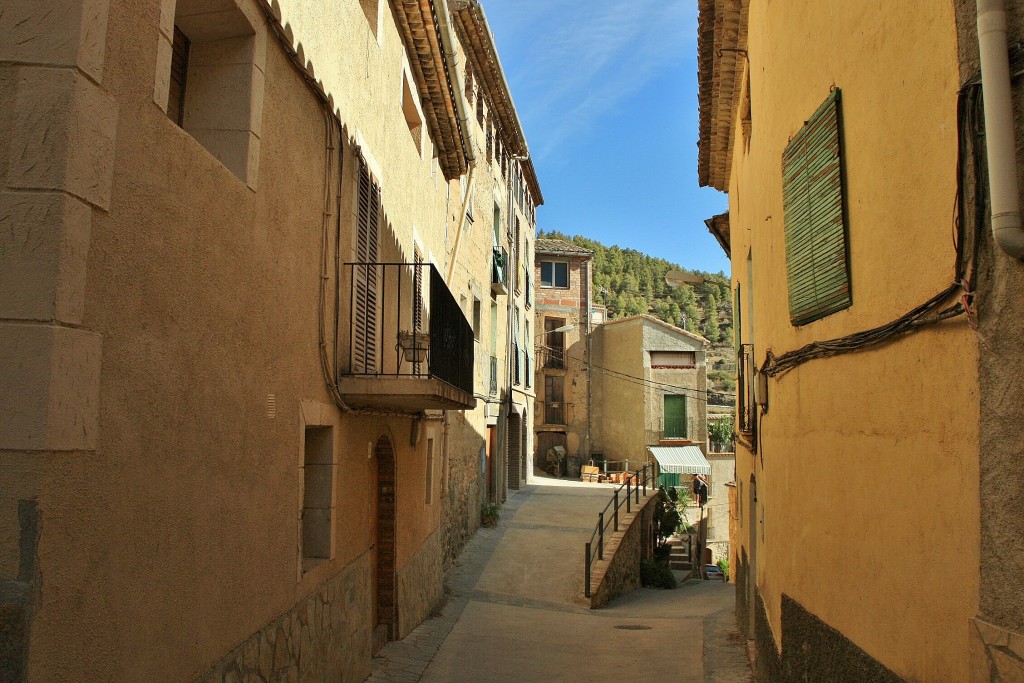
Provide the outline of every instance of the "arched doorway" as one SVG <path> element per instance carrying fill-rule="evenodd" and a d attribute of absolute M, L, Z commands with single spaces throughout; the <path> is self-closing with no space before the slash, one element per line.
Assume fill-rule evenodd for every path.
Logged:
<path fill-rule="evenodd" d="M 373 498 L 374 549 L 372 560 L 373 583 L 374 591 L 372 603 L 373 615 L 373 648 L 374 654 L 397 634 L 397 625 L 395 528 L 396 488 L 395 458 L 393 446 L 388 436 L 382 436 L 378 439 L 374 453 L 377 467 L 373 469 Z"/>
<path fill-rule="evenodd" d="M 520 488 L 522 461 L 522 446 L 521 441 L 522 437 L 521 420 L 520 414 L 513 413 L 508 416 L 508 488 L 517 490 Z"/>

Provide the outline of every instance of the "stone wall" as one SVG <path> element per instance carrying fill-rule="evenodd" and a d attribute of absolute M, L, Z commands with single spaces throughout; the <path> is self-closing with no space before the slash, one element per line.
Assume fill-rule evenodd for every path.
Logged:
<path fill-rule="evenodd" d="M 205 674 L 197 678 L 197 683 L 254 683 L 341 680 L 361 680 L 369 674 L 371 631 L 369 619 L 371 613 L 370 594 L 365 588 L 371 579 L 369 555 L 365 553 L 361 558 L 320 586 L 290 610 L 265 626 L 237 647 Z"/>
<path fill-rule="evenodd" d="M 615 598 L 640 588 L 640 560 L 651 555 L 652 543 L 650 533 L 657 496 L 654 491 L 645 499 L 641 498 L 641 508 L 635 508 L 629 513 L 624 513 L 625 507 L 620 510 L 620 532 L 605 533 L 604 560 L 596 560 L 592 563 L 590 608 L 594 609 L 602 607 Z M 596 554 L 596 541 L 593 549 Z"/>
<path fill-rule="evenodd" d="M 402 639 L 430 614 L 440 604 L 444 591 L 443 587 L 444 567 L 443 534 L 436 530 L 423 543 L 398 572 L 398 626 L 395 640 Z"/>

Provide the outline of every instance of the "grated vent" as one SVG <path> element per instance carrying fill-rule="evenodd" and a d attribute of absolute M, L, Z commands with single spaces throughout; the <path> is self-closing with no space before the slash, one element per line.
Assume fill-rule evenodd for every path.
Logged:
<path fill-rule="evenodd" d="M 275 419 L 276 415 L 276 398 L 274 394 L 268 394 L 266 401 L 266 411 L 268 419 Z"/>

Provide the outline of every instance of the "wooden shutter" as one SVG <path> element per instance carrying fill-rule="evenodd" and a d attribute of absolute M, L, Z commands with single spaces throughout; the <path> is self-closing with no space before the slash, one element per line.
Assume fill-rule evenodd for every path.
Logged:
<path fill-rule="evenodd" d="M 787 145 L 782 158 L 783 190 L 790 315 L 792 324 L 803 325 L 848 307 L 852 304 L 847 251 L 843 199 L 840 129 L 840 91 L 836 88 Z"/>
<path fill-rule="evenodd" d="M 355 265 L 355 321 L 353 333 L 353 373 L 373 373 L 377 363 L 376 349 L 378 316 L 377 305 L 378 273 L 375 265 L 378 259 L 378 231 L 380 192 L 378 187 L 371 177 L 365 162 L 360 161 L 359 176 L 356 259 L 359 265 Z"/>

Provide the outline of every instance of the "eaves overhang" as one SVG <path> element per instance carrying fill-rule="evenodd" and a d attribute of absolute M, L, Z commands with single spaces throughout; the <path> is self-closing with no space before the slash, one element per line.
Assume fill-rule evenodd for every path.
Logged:
<path fill-rule="evenodd" d="M 461 95 L 448 76 L 447 56 L 442 46 L 442 41 L 433 0 L 390 0 L 409 60 L 410 68 L 418 89 L 424 116 L 432 138 L 437 146 L 439 163 L 446 178 L 451 180 L 465 174 L 468 169 L 469 147 L 468 137 L 462 129 L 455 98 Z"/>
<path fill-rule="evenodd" d="M 489 104 L 497 117 L 497 125 L 510 152 L 517 157 L 525 158 L 530 156 L 526 140 L 495 45 L 492 34 L 482 7 L 477 0 L 450 0 L 449 6 L 455 18 L 456 30 L 473 70 L 483 87 Z"/>
<path fill-rule="evenodd" d="M 714 236 L 726 255 L 731 259 L 731 241 L 730 230 L 729 211 L 716 215 L 704 221 L 710 233 Z"/>
<path fill-rule="evenodd" d="M 534 166 L 531 158 L 527 158 L 521 162 L 524 178 L 530 190 L 533 200 L 534 206 L 539 206 L 544 204 L 544 200 Z"/>
<path fill-rule="evenodd" d="M 749 0 L 699 0 L 698 31 L 699 136 L 698 145 L 698 183 L 727 193 L 735 135 L 733 124 L 739 103 L 746 57 Z"/>

